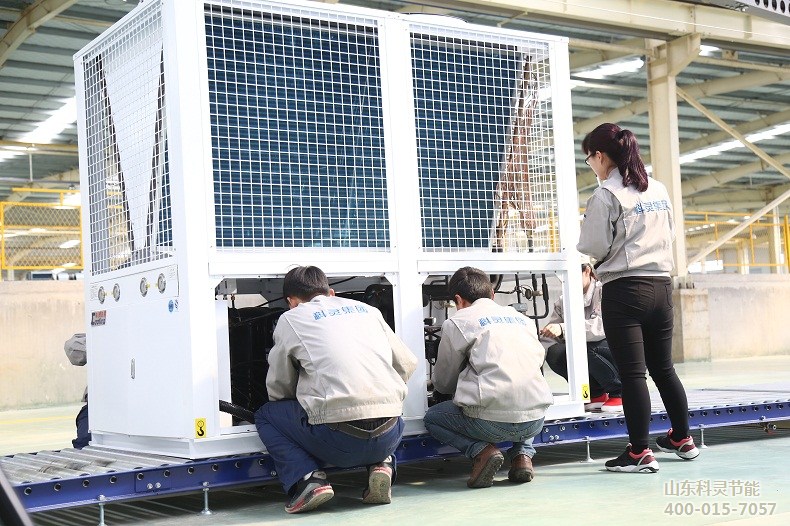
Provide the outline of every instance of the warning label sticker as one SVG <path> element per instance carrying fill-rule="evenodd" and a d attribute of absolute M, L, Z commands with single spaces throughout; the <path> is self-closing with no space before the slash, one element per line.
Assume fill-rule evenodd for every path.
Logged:
<path fill-rule="evenodd" d="M 93 311 L 91 315 L 91 326 L 101 326 L 105 325 L 106 321 L 106 310 L 99 311 Z"/>
<path fill-rule="evenodd" d="M 207 433 L 206 428 L 206 418 L 195 418 L 195 438 L 202 438 L 206 437 Z"/>

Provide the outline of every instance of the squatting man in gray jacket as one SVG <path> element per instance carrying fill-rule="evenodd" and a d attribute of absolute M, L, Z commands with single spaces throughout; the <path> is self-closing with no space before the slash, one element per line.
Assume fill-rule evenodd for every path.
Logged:
<path fill-rule="evenodd" d="M 494 292 L 488 275 L 474 267 L 464 267 L 455 272 L 448 283 L 449 295 L 455 299 L 457 312 L 443 323 L 440 343 L 432 380 L 436 391 L 446 394 L 454 393 L 452 401 L 442 402 L 429 408 L 424 418 L 425 427 L 436 439 L 455 447 L 474 462 L 467 484 L 470 488 L 490 487 L 505 458 L 495 444 L 511 440 L 514 444 L 507 452 L 510 462 L 508 480 L 519 483 L 532 481 L 534 474 L 531 458 L 535 453 L 533 438 L 542 430 L 544 415 L 553 398 L 549 387 L 541 372 L 544 354 L 534 323 L 511 307 L 501 306 L 493 301 Z"/>
<path fill-rule="evenodd" d="M 274 332 L 274 345 L 269 354 L 269 367 L 266 383 L 270 400 L 257 411 L 255 420 L 258 432 L 274 462 L 280 481 L 288 495 L 285 512 L 296 513 L 311 510 L 332 498 L 334 493 L 321 467 L 327 463 L 341 467 L 368 466 L 368 486 L 363 493 L 363 502 L 373 504 L 390 503 L 395 461 L 393 454 L 402 437 L 404 426 L 401 416 L 407 389 L 406 383 L 416 368 L 416 357 L 387 325 L 378 309 L 360 302 L 335 296 L 323 271 L 313 266 L 290 269 L 284 278 L 283 293 L 291 309 L 280 317 Z"/>

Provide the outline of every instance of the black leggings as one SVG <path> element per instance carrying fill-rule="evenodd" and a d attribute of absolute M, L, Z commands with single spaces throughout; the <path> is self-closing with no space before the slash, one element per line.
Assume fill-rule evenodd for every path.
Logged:
<path fill-rule="evenodd" d="M 672 361 L 673 313 L 671 279 L 655 277 L 626 277 L 604 284 L 602 294 L 602 317 L 607 340 L 620 372 L 623 394 L 623 408 L 633 452 L 638 453 L 648 446 L 651 405 L 646 379 L 646 368 L 655 383 L 670 419 L 673 430 L 673 438 L 677 440 L 688 436 L 688 403 L 684 388 L 674 369 Z"/>
<path fill-rule="evenodd" d="M 606 394 L 616 397 L 621 397 L 622 388 L 617 368 L 606 339 L 594 342 L 587 342 L 588 375 L 590 383 L 590 398 L 596 398 Z M 547 349 L 546 362 L 554 372 L 568 380 L 567 356 L 566 344 L 564 341 L 553 344 Z"/>

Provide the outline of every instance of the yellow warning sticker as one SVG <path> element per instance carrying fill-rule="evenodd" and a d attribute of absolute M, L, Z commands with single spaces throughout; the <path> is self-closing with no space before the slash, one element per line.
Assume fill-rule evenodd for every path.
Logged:
<path fill-rule="evenodd" d="M 207 433 L 206 428 L 206 418 L 195 418 L 195 438 L 202 438 L 206 437 Z"/>
<path fill-rule="evenodd" d="M 589 384 L 582 384 L 581 389 L 582 399 L 585 400 L 589 400 L 590 398 L 590 393 Z"/>

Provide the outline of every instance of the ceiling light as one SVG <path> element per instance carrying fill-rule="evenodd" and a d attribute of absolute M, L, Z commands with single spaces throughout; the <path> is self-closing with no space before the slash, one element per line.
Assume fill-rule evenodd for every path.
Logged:
<path fill-rule="evenodd" d="M 728 151 L 743 146 L 738 140 L 732 140 L 730 141 L 713 146 L 705 148 L 680 156 L 679 160 L 679 164 L 686 164 L 695 161 L 695 160 L 712 156 L 717 155 L 725 151 Z"/>
<path fill-rule="evenodd" d="M 784 134 L 790 132 L 790 123 L 786 123 L 788 124 L 779 125 L 769 129 L 765 130 L 746 136 L 746 139 L 751 142 L 756 142 L 771 139 Z"/>
<path fill-rule="evenodd" d="M 41 143 L 45 144 L 49 143 L 56 137 L 77 120 L 76 99 L 73 97 L 63 102 L 63 106 L 53 112 L 49 118 L 38 124 L 36 129 L 18 138 L 17 141 L 24 143 Z M 0 154 L 0 162 L 19 155 L 19 153 L 8 152 L 4 152 Z M 20 148 L 20 154 L 25 152 L 26 148 Z"/>
<path fill-rule="evenodd" d="M 644 61 L 639 58 L 602 65 L 603 66 L 587 71 L 576 73 L 576 76 L 585 78 L 600 79 L 610 76 L 638 71 L 644 65 Z"/>
<path fill-rule="evenodd" d="M 78 239 L 74 239 L 65 242 L 59 245 L 59 248 L 64 249 L 69 249 L 74 247 L 80 244 L 80 240 Z"/>
<path fill-rule="evenodd" d="M 723 152 L 738 148 L 745 147 L 739 140 L 731 140 L 717 145 L 705 148 L 680 156 L 679 161 L 681 165 L 695 161 L 695 160 L 717 155 Z M 754 143 L 775 138 L 776 137 L 790 132 L 790 123 L 778 125 L 768 129 L 745 136 L 747 141 Z"/>
<path fill-rule="evenodd" d="M 81 196 L 79 192 L 76 192 L 63 195 L 62 204 L 69 206 L 79 206 L 81 203 Z"/>

